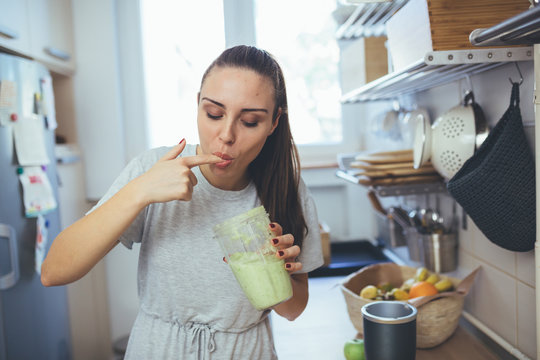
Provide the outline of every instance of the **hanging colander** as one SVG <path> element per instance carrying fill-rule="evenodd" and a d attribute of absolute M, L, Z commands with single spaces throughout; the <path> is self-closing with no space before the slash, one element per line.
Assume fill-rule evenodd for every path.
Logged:
<path fill-rule="evenodd" d="M 434 167 L 444 178 L 449 179 L 454 176 L 463 165 L 467 159 L 471 157 L 487 136 L 488 129 L 484 115 L 479 105 L 475 103 L 473 92 L 468 92 L 465 97 L 463 103 L 451 109 L 440 117 L 436 119 L 431 129 L 431 161 Z"/>

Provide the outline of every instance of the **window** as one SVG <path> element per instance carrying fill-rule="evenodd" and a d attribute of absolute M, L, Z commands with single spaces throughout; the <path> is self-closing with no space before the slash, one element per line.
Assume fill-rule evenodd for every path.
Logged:
<path fill-rule="evenodd" d="M 148 118 L 151 124 L 149 138 L 150 147 L 177 144 L 184 136 L 188 143 L 198 143 L 196 98 L 202 76 L 207 67 L 225 48 L 223 9 L 223 0 L 208 0 L 201 2 L 170 1 L 164 7 L 162 2 L 150 0 L 141 0 L 141 13 L 145 82 L 147 93 L 147 104 Z"/>
<path fill-rule="evenodd" d="M 341 93 L 338 70 L 339 48 L 335 37 L 336 25 L 332 17 L 332 13 L 336 6 L 335 0 L 294 0 L 255 0 L 256 36 L 257 45 L 275 55 L 283 69 L 287 87 L 291 128 L 295 140 L 298 145 L 317 144 L 336 144 L 344 140 L 341 121 L 341 106 L 339 100 Z"/>

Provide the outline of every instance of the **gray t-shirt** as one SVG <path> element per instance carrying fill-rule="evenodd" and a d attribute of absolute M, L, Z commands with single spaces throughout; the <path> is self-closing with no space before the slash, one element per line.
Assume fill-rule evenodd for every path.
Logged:
<path fill-rule="evenodd" d="M 197 166 L 192 169 L 199 183 L 194 187 L 192 201 L 175 201 L 151 204 L 142 211 L 119 239 L 126 247 L 131 248 L 134 242 L 141 243 L 138 268 L 138 290 L 140 301 L 140 308 L 131 332 L 125 359 L 277 359 L 268 318 L 269 310 L 259 311 L 253 308 L 243 293 L 227 264 L 223 260 L 223 254 L 217 242 L 213 237 L 212 227 L 222 221 L 260 205 L 254 183 L 239 191 L 224 191 L 209 184 Z M 300 197 L 309 231 L 298 259 L 303 265 L 302 273 L 316 269 L 323 263 L 316 208 L 305 184 L 301 182 Z M 133 179 L 151 168 L 170 148 L 162 147 L 142 153 L 130 162 L 96 206 L 100 205 Z M 195 155 L 196 145 L 187 145 L 181 156 Z"/>

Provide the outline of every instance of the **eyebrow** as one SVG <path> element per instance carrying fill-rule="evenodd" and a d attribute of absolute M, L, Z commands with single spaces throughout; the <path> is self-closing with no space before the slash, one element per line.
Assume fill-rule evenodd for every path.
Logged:
<path fill-rule="evenodd" d="M 259 111 L 263 112 L 268 113 L 268 110 L 264 108 L 244 108 L 240 111 L 243 112 L 254 112 Z M 202 100 L 206 100 L 224 109 L 226 109 L 226 106 L 223 104 L 214 100 L 210 99 L 206 97 L 203 97 Z"/>

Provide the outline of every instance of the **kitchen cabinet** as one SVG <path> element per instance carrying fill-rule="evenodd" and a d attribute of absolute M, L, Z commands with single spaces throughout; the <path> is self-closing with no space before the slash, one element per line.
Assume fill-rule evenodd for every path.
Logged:
<path fill-rule="evenodd" d="M 0 47 L 21 54 L 29 55 L 30 51 L 30 38 L 29 23 L 27 11 L 26 0 L 0 0 Z"/>
<path fill-rule="evenodd" d="M 72 75 L 74 71 L 74 55 L 72 15 L 71 0 L 28 0 L 28 16 L 30 27 L 31 39 L 31 54 L 35 59 L 44 63 L 53 71 L 66 75 Z"/>

